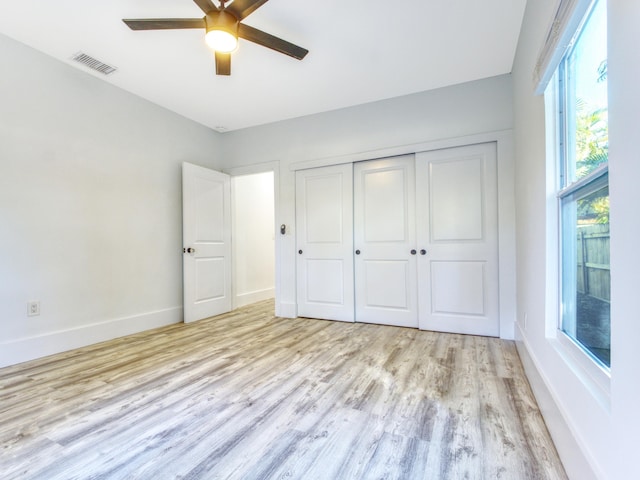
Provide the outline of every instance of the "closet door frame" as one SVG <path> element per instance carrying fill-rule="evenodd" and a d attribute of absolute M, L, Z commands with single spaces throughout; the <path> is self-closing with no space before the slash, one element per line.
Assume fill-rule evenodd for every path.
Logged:
<path fill-rule="evenodd" d="M 436 140 L 430 140 L 414 143 L 381 148 L 367 151 L 348 152 L 334 156 L 304 160 L 290 164 L 288 168 L 292 172 L 300 170 L 332 165 L 345 164 L 413 153 L 482 143 L 495 142 L 497 147 L 498 215 L 499 259 L 499 284 L 500 338 L 514 340 L 516 329 L 524 329 L 524 312 L 517 312 L 516 299 L 516 272 L 515 195 L 514 187 L 515 175 L 514 142 L 512 129 L 507 129 Z M 290 247 L 279 274 L 295 278 L 296 253 Z M 290 304 L 287 300 L 288 296 L 283 293 L 282 297 L 275 299 L 283 311 Z M 294 181 L 287 187 L 288 182 L 283 182 L 283 188 L 294 190 Z M 292 310 L 290 316 L 295 316 L 295 309 Z M 554 309 L 554 305 L 549 305 L 547 309 Z M 295 295 L 295 289 L 290 295 Z"/>

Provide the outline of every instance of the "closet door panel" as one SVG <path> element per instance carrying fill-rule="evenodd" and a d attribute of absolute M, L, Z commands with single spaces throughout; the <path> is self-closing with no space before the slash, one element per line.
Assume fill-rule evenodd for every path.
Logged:
<path fill-rule="evenodd" d="M 472 157 L 441 162 L 429 162 L 429 183 L 427 187 L 430 191 L 429 214 L 431 225 L 431 240 L 436 242 L 471 240 L 481 240 L 483 236 L 484 215 L 483 208 L 484 201 L 483 196 L 482 172 L 483 168 L 482 159 L 478 157 Z"/>
<path fill-rule="evenodd" d="M 415 249 L 415 161 L 413 155 L 356 163 L 354 167 L 354 224 L 356 321 L 363 322 L 412 327 L 417 327 L 417 302 L 416 255 L 410 252 Z"/>
<path fill-rule="evenodd" d="M 419 269 L 420 328 L 424 329 L 456 333 L 499 336 L 497 178 L 495 143 L 489 143 L 416 154 L 418 242 L 420 250 Z"/>
<path fill-rule="evenodd" d="M 298 316 L 346 321 L 354 321 L 353 259 L 352 164 L 296 171 L 297 282 Z"/>
<path fill-rule="evenodd" d="M 363 280 L 364 294 L 363 303 L 366 307 L 408 311 L 411 307 L 411 296 L 409 293 L 411 286 L 411 269 L 408 261 L 396 260 L 378 260 L 370 259 L 363 262 L 364 277 Z"/>
<path fill-rule="evenodd" d="M 388 165 L 389 161 L 383 162 L 367 162 L 368 166 L 364 164 L 357 165 L 357 170 L 360 174 L 361 189 L 358 193 L 363 195 L 361 202 L 363 232 L 364 236 L 363 240 L 368 244 L 391 244 L 406 243 L 408 239 L 411 221 L 409 217 L 411 208 L 408 204 L 409 199 L 406 191 L 409 173 L 405 167 L 384 167 L 380 165 Z M 374 163 L 378 165 L 377 169 Z"/>
<path fill-rule="evenodd" d="M 432 261 L 431 266 L 431 281 L 432 287 L 431 292 L 432 313 L 443 315 L 482 315 L 486 314 L 485 305 L 486 275 L 485 270 L 486 262 L 452 261 Z"/>

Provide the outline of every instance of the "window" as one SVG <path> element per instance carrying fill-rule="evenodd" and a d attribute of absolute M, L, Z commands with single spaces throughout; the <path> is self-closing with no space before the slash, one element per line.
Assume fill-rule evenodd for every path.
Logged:
<path fill-rule="evenodd" d="M 559 202 L 561 295 L 560 329 L 597 362 L 606 367 L 610 367 L 610 295 L 609 228 L 608 147 L 607 54 L 606 0 L 597 0 L 593 4 L 572 44 L 560 62 L 557 73 L 557 106 L 559 133 L 559 177 L 557 197 Z"/>

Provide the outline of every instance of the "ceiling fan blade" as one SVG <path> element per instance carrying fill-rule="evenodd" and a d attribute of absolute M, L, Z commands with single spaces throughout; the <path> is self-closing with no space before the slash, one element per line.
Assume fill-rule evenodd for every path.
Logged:
<path fill-rule="evenodd" d="M 238 29 L 238 36 L 242 38 L 282 53 L 290 56 L 299 60 L 302 60 L 308 52 L 308 50 L 298 46 L 279 38 L 262 31 L 241 23 Z"/>
<path fill-rule="evenodd" d="M 212 11 L 218 11 L 218 7 L 210 0 L 194 0 L 194 1 L 200 8 L 205 14 L 207 14 Z"/>
<path fill-rule="evenodd" d="M 152 30 L 175 29 L 205 28 L 205 22 L 203 18 L 172 18 L 165 18 L 161 19 L 123 19 L 123 22 L 133 30 Z"/>
<path fill-rule="evenodd" d="M 231 54 L 227 53 L 223 53 L 215 52 L 216 75 L 227 75 L 227 76 L 231 74 Z"/>
<path fill-rule="evenodd" d="M 240 20 L 245 18 L 269 0 L 234 0 L 225 10 L 230 12 Z"/>

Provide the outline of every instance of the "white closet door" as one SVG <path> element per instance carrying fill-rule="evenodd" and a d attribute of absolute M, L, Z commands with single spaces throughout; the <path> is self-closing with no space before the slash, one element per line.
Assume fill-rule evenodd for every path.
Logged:
<path fill-rule="evenodd" d="M 498 243 L 496 147 L 494 143 L 416 153 L 416 167 L 419 268 L 420 329 L 478 335 L 499 336 Z"/>
<path fill-rule="evenodd" d="M 353 260 L 353 195 L 352 190 L 353 170 L 350 164 L 296 171 L 297 279 L 298 316 L 354 322 Z"/>
<path fill-rule="evenodd" d="M 418 327 L 416 265 L 417 261 L 415 239 L 415 161 L 413 155 L 358 163 L 354 164 L 354 225 L 356 321 L 410 327 Z"/>

